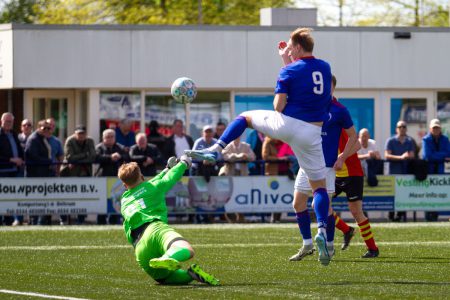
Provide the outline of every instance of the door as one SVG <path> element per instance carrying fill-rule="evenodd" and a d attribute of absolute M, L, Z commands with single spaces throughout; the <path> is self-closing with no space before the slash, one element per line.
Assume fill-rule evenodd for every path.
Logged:
<path fill-rule="evenodd" d="M 55 119 L 55 130 L 54 135 L 60 139 L 63 144 L 67 137 L 72 134 L 75 126 L 75 118 L 74 91 L 54 91 L 50 90 L 44 91 L 25 91 L 24 116 L 27 118 L 31 118 L 35 125 L 40 120 L 46 119 L 51 117 Z"/>

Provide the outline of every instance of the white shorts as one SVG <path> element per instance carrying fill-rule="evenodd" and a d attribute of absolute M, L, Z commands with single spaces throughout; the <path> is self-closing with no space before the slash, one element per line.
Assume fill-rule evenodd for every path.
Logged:
<path fill-rule="evenodd" d="M 255 110 L 241 114 L 251 116 L 253 128 L 258 131 L 273 138 L 278 139 L 290 145 L 297 158 L 299 165 L 305 172 L 309 179 L 314 180 L 324 179 L 326 176 L 325 162 L 322 147 L 321 127 L 287 116 L 275 111 L 263 110 Z"/>
<path fill-rule="evenodd" d="M 311 186 L 310 186 L 308 177 L 305 172 L 301 167 L 297 175 L 294 186 L 294 190 L 302 193 L 307 194 L 312 191 L 311 190 Z M 327 194 L 331 194 L 335 192 L 335 183 L 336 173 L 334 169 L 332 168 L 326 168 L 327 173 L 326 176 L 326 182 Z"/>

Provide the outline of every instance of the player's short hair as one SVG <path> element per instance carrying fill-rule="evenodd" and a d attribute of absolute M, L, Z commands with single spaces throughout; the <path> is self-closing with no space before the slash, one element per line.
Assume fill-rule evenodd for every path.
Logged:
<path fill-rule="evenodd" d="M 140 179 L 142 175 L 139 167 L 137 163 L 135 162 L 132 162 L 121 165 L 118 171 L 118 177 L 122 182 L 128 186 L 131 186 L 135 184 Z"/>
<path fill-rule="evenodd" d="M 314 47 L 314 40 L 311 34 L 312 29 L 310 28 L 298 28 L 292 32 L 290 37 L 293 44 L 294 45 L 299 45 L 299 43 L 304 50 L 304 51 L 308 52 L 312 52 Z"/>
<path fill-rule="evenodd" d="M 332 86 L 335 87 L 336 87 L 337 81 L 337 80 L 334 74 L 332 76 Z"/>

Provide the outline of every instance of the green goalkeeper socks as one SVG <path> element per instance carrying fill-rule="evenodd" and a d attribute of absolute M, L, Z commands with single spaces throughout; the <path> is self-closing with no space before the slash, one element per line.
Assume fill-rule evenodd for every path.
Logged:
<path fill-rule="evenodd" d="M 189 249 L 175 246 L 168 249 L 168 251 L 162 256 L 172 258 L 180 262 L 185 261 L 191 258 L 191 254 L 189 250 Z"/>

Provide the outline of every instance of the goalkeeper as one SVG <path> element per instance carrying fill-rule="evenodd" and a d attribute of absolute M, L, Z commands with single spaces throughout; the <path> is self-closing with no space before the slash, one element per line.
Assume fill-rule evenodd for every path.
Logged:
<path fill-rule="evenodd" d="M 197 264 L 192 264 L 187 270 L 181 269 L 181 262 L 186 261 L 194 256 L 194 251 L 192 247 L 183 237 L 167 224 L 168 220 L 165 195 L 181 178 L 186 170 L 191 166 L 191 159 L 183 155 L 179 160 L 174 157 L 169 158 L 166 169 L 149 181 L 145 181 L 137 163 L 133 162 L 122 165 L 117 175 L 127 189 L 122 196 L 121 203 L 121 213 L 124 219 L 124 228 L 127 239 L 133 245 L 137 261 L 141 268 L 155 280 L 161 284 L 187 284 L 194 280 L 211 285 L 218 285 L 219 281 L 213 276 L 205 272 Z"/>

